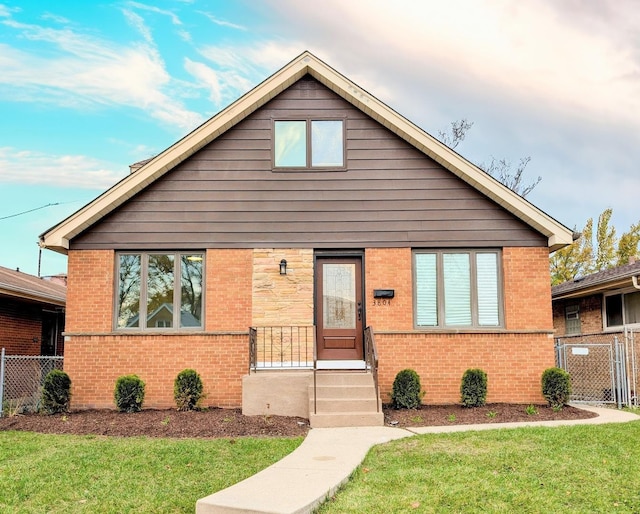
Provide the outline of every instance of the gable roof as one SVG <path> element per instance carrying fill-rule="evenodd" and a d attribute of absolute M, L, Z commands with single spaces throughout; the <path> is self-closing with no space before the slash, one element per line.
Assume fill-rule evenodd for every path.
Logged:
<path fill-rule="evenodd" d="M 557 300 L 567 298 L 584 296 L 634 286 L 633 277 L 640 278 L 640 260 L 629 264 L 610 269 L 605 270 L 582 277 L 552 287 L 552 299 Z"/>
<path fill-rule="evenodd" d="M 17 299 L 33 301 L 58 306 L 65 306 L 66 302 L 66 287 L 62 285 L 27 274 L 0 266 L 0 296 L 12 297 Z"/>
<path fill-rule="evenodd" d="M 142 166 L 94 200 L 66 219 L 40 235 L 41 246 L 63 253 L 67 252 L 71 240 L 149 185 L 265 104 L 307 74 L 311 76 L 394 133 L 424 153 L 547 238 L 551 252 L 573 242 L 573 231 L 557 221 L 511 190 L 339 73 L 309 52 L 305 52 L 176 143 L 147 162 L 142 161 Z"/>

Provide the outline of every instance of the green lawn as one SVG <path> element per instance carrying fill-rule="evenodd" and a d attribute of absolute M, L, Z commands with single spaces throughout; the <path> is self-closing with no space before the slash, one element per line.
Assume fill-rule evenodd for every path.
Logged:
<path fill-rule="evenodd" d="M 374 448 L 346 486 L 320 509 L 322 513 L 465 513 L 469 512 L 508 513 L 640 513 L 640 420 L 632 423 L 549 428 L 529 428 L 421 436 L 401 440 Z"/>
<path fill-rule="evenodd" d="M 234 440 L 190 440 L 49 435 L 19 432 L 0 432 L 0 513 L 171 513 L 194 512 L 196 500 L 222 489 L 249 476 L 279 460 L 292 451 L 302 442 L 302 438 L 285 438 L 271 439 L 241 438 Z"/>

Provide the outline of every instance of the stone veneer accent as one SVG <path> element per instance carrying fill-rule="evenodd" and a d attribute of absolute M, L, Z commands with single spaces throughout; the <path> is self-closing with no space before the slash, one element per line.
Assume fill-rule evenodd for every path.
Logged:
<path fill-rule="evenodd" d="M 314 287 L 314 255 L 312 249 L 254 249 L 253 254 L 252 299 L 252 326 L 294 326 L 313 325 L 314 316 L 313 311 L 314 301 L 313 297 Z M 279 265 L 282 258 L 287 260 L 287 275 L 279 275 Z"/>

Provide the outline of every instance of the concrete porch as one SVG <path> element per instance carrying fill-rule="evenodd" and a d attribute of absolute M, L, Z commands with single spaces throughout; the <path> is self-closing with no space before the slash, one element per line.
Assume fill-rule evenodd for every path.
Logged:
<path fill-rule="evenodd" d="M 365 369 L 318 369 L 315 374 L 314 385 L 314 370 L 270 369 L 253 372 L 243 377 L 242 392 L 242 411 L 244 415 L 271 415 L 294 416 L 309 419 L 311 427 L 380 426 L 384 424 L 379 392 L 375 386 L 372 373 Z"/>

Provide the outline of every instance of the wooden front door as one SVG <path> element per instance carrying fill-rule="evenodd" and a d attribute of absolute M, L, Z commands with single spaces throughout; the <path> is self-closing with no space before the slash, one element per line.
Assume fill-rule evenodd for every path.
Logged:
<path fill-rule="evenodd" d="M 319 360 L 363 360 L 363 314 L 362 291 L 362 257 L 318 257 L 316 261 L 316 301 L 317 355 Z"/>

